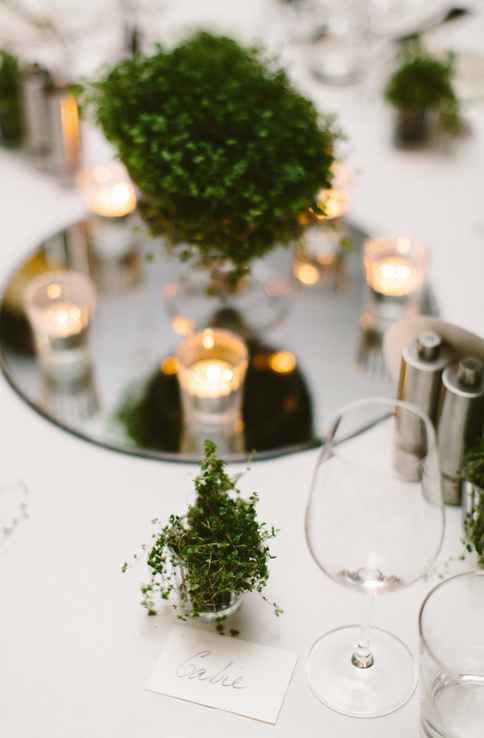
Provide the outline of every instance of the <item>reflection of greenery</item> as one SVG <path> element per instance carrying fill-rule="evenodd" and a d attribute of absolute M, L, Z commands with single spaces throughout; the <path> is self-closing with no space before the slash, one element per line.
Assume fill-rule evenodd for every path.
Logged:
<path fill-rule="evenodd" d="M 250 360 L 244 387 L 243 410 L 244 428 L 243 432 L 245 449 L 261 452 L 276 450 L 286 446 L 307 445 L 314 441 L 311 398 L 303 375 L 297 367 L 289 373 L 280 374 L 270 369 L 270 358 L 276 349 L 257 340 L 248 339 Z M 128 390 L 122 398 L 114 419 L 134 446 L 138 448 L 163 452 L 179 453 L 183 429 L 183 419 L 179 388 L 176 374 L 163 372 L 157 369 L 144 384 Z"/>
<path fill-rule="evenodd" d="M 418 41 L 412 41 L 404 46 L 398 67 L 391 77 L 385 89 L 385 97 L 388 102 L 399 109 L 408 110 L 432 110 L 438 113 L 441 126 L 448 131 L 454 133 L 460 129 L 459 107 L 453 84 L 454 74 L 454 56 L 450 53 L 443 59 L 428 53 Z"/>
<path fill-rule="evenodd" d="M 461 476 L 483 492 L 482 494 L 478 492 L 473 511 L 466 516 L 465 525 L 467 535 L 470 543 L 469 548 L 470 551 L 475 550 L 479 558 L 479 564 L 484 567 L 484 440 L 483 438 L 478 446 L 470 451 L 466 456 Z"/>
<path fill-rule="evenodd" d="M 248 592 L 263 592 L 269 577 L 268 561 L 272 558 L 267 542 L 276 536 L 277 531 L 258 520 L 256 510 L 257 494 L 253 493 L 247 498 L 242 497 L 237 486 L 238 477 L 231 477 L 226 473 L 224 462 L 216 457 L 216 445 L 206 440 L 204 457 L 201 462 L 201 472 L 195 480 L 196 499 L 183 516 L 171 515 L 168 522 L 161 525 L 147 551 L 147 562 L 150 572 L 150 581 L 142 586 L 143 604 L 151 615 L 156 614 L 155 596 L 159 595 L 162 600 L 169 600 L 173 591 L 177 591 L 180 602 L 174 606 L 181 618 L 199 616 L 202 612 L 221 610 L 230 600 L 230 595 Z M 183 568 L 183 582 L 177 582 L 176 569 L 180 564 Z M 276 615 L 282 611 L 273 603 Z"/>
<path fill-rule="evenodd" d="M 302 228 L 298 215 L 316 205 L 315 198 L 320 189 L 331 187 L 335 132 L 332 119 L 319 115 L 313 104 L 293 88 L 284 72 L 267 62 L 259 51 L 243 48 L 232 39 L 201 32 L 169 51 L 159 46 L 152 56 L 136 55 L 117 64 L 99 81 L 80 90 L 82 104 L 93 111 L 106 136 L 117 148 L 119 155 L 142 194 L 141 209 L 154 234 L 162 234 L 183 259 L 193 259 L 202 266 L 212 266 L 214 262 L 227 260 L 237 274 L 246 271 L 251 260 L 267 252 L 279 243 L 286 243 L 299 235 Z"/>
<path fill-rule="evenodd" d="M 8 146 L 16 146 L 20 144 L 22 136 L 22 111 L 21 88 L 21 72 L 18 60 L 12 55 L 4 51 L 0 51 L 0 141 Z"/>

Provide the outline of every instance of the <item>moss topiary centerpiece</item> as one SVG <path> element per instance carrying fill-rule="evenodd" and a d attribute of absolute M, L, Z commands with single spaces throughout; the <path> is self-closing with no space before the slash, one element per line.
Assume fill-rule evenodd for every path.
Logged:
<path fill-rule="evenodd" d="M 260 50 L 243 47 L 228 37 L 200 32 L 171 49 L 158 46 L 151 56 L 136 55 L 111 67 L 101 79 L 80 89 L 83 107 L 91 110 L 141 192 L 140 209 L 154 236 L 163 236 L 168 249 L 210 272 L 208 291 L 228 293 L 240 287 L 240 278 L 248 274 L 251 262 L 280 244 L 287 244 L 300 237 L 303 227 L 299 214 L 317 206 L 317 192 L 331 187 L 336 132 L 333 118 L 319 114 L 314 105 L 294 89 L 284 72 L 265 58 Z"/>

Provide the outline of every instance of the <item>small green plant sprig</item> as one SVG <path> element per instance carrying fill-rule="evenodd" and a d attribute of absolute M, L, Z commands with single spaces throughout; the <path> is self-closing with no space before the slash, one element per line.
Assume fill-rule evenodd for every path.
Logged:
<path fill-rule="evenodd" d="M 15 146 L 20 144 L 22 136 L 22 123 L 21 72 L 19 63 L 16 57 L 5 51 L 0 51 L 0 142 L 4 143 L 8 146 Z"/>
<path fill-rule="evenodd" d="M 404 46 L 398 67 L 389 80 L 385 89 L 385 99 L 392 105 L 400 109 L 417 110 L 423 109 L 437 111 L 441 127 L 451 133 L 460 132 L 461 126 L 458 101 L 454 89 L 453 82 L 455 69 L 454 56 L 451 52 L 443 59 L 433 55 L 425 50 L 420 41 L 412 41 Z"/>
<path fill-rule="evenodd" d="M 302 225 L 297 216 L 316 205 L 315 198 L 319 190 L 331 186 L 335 142 L 338 136 L 333 117 L 319 114 L 314 105 L 294 89 L 284 72 L 265 58 L 260 50 L 243 47 L 228 37 L 199 32 L 169 51 L 158 45 L 152 56 L 136 55 L 113 66 L 96 82 L 81 86 L 78 92 L 83 109 L 91 110 L 141 192 L 140 209 L 153 234 L 164 236 L 168 246 L 184 260 L 191 259 L 204 268 L 224 261 L 238 277 L 248 271 L 250 261 L 265 254 L 277 244 L 286 244 L 301 235 Z"/>
<path fill-rule="evenodd" d="M 161 527 L 153 535 L 153 544 L 145 548 L 150 575 L 149 581 L 141 587 L 142 603 L 149 615 L 156 615 L 156 599 L 170 601 L 175 593 L 179 596 L 172 603 L 180 618 L 197 617 L 205 610 L 218 610 L 232 593 L 257 592 L 262 594 L 269 577 L 268 561 L 272 558 L 267 542 L 276 536 L 279 531 L 258 520 L 256 509 L 258 498 L 256 492 L 244 499 L 237 487 L 238 478 L 226 474 L 224 462 L 217 457 L 215 443 L 206 440 L 204 457 L 200 463 L 201 472 L 195 480 L 196 499 L 184 516 L 172 515 L 164 526 L 159 520 L 152 521 Z M 181 564 L 184 574 L 182 587 L 176 577 L 176 569 Z M 276 603 L 271 603 L 277 616 L 283 612 Z"/>
<path fill-rule="evenodd" d="M 465 521 L 465 528 L 467 536 L 467 540 L 466 547 L 469 553 L 474 551 L 477 553 L 480 567 L 484 567 L 484 493 L 478 495 L 476 506 L 473 511 L 467 514 Z M 482 439 L 478 445 L 467 453 L 461 475 L 466 480 L 470 482 L 484 491 L 484 439 Z"/>

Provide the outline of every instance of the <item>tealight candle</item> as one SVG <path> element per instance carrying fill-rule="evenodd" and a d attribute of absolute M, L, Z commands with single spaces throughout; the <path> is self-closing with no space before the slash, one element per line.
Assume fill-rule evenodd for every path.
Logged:
<path fill-rule="evenodd" d="M 80 187 L 87 206 L 93 214 L 107 218 L 120 218 L 132 213 L 136 208 L 137 201 L 135 189 L 124 168 L 120 163 L 114 162 L 113 163 L 96 167 L 82 172 L 80 179 Z"/>
<path fill-rule="evenodd" d="M 240 417 L 241 392 L 248 362 L 247 348 L 241 338 L 228 331 L 217 329 L 207 329 L 186 338 L 177 349 L 178 378 L 182 392 L 186 424 L 205 425 L 230 425 L 234 427 Z"/>
<path fill-rule="evenodd" d="M 83 328 L 82 314 L 81 310 L 78 306 L 67 303 L 54 303 L 46 308 L 42 316 L 43 330 L 45 333 L 53 337 L 60 338 L 68 337 L 80 332 Z"/>
<path fill-rule="evenodd" d="M 332 171 L 333 185 L 331 188 L 321 190 L 317 197 L 317 201 L 324 214 L 317 216 L 317 220 L 333 220 L 341 217 L 346 213 L 349 203 L 348 184 L 349 186 L 349 169 L 343 162 L 336 162 L 331 166 Z"/>
<path fill-rule="evenodd" d="M 86 361 L 87 341 L 87 332 L 96 301 L 95 290 L 89 278 L 81 272 L 66 271 L 64 272 L 49 272 L 33 279 L 27 287 L 25 294 L 25 307 L 34 333 L 39 359 L 47 370 L 56 371 L 61 366 L 78 364 Z"/>
<path fill-rule="evenodd" d="M 426 261 L 426 251 L 422 245 L 408 238 L 399 237 L 386 239 L 373 239 L 366 241 L 364 248 L 364 263 L 367 283 L 374 302 L 378 306 L 377 312 L 389 312 L 391 307 L 405 306 L 416 301 L 420 289 L 424 281 Z"/>
<path fill-rule="evenodd" d="M 121 291 L 137 281 L 141 275 L 141 263 L 138 239 L 126 219 L 136 210 L 137 202 L 136 191 L 124 167 L 118 162 L 111 163 L 84 170 L 79 179 L 80 188 L 86 204 L 92 215 L 89 222 L 91 241 L 96 262 L 96 281 L 105 291 Z"/>
<path fill-rule="evenodd" d="M 371 285 L 375 291 L 379 292 L 384 295 L 398 297 L 410 294 L 419 286 L 419 279 L 417 271 L 411 263 L 403 257 L 393 256 L 374 263 L 372 267 Z"/>
<path fill-rule="evenodd" d="M 189 391 L 194 395 L 201 398 L 209 398 L 224 397 L 231 393 L 232 388 L 233 372 L 229 363 L 220 359 L 203 359 L 193 364 L 190 368 L 190 373 L 188 381 Z"/>

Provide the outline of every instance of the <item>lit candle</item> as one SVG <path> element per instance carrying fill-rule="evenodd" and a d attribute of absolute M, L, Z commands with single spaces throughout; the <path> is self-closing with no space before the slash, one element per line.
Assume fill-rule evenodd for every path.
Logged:
<path fill-rule="evenodd" d="M 419 282 L 418 276 L 415 269 L 411 263 L 403 257 L 394 256 L 375 262 L 372 266 L 372 274 L 370 279 L 371 285 L 374 290 L 384 295 L 398 297 L 410 294 L 418 288 Z"/>
<path fill-rule="evenodd" d="M 87 363 L 87 334 L 91 316 L 95 307 L 96 295 L 92 282 L 85 274 L 73 271 L 45 273 L 35 278 L 28 284 L 25 294 L 25 307 L 35 336 L 38 355 L 43 364 L 52 369 L 61 365 Z"/>
<path fill-rule="evenodd" d="M 423 246 L 407 238 L 400 238 L 391 239 L 375 239 L 366 241 L 364 259 L 367 282 L 370 288 L 381 295 L 389 297 L 405 297 L 413 294 L 420 288 L 423 282 L 426 258 Z"/>
<path fill-rule="evenodd" d="M 71 336 L 82 331 L 85 323 L 82 316 L 82 310 L 76 305 L 62 302 L 58 302 L 48 306 L 43 312 L 38 327 L 50 336 L 58 338 L 63 338 Z"/>
<path fill-rule="evenodd" d="M 233 388 L 233 384 L 234 374 L 229 363 L 220 359 L 204 359 L 194 363 L 190 366 L 187 384 L 187 390 L 192 394 L 201 398 L 215 398 L 228 396 Z"/>
<path fill-rule="evenodd" d="M 234 424 L 239 417 L 241 401 L 241 391 L 248 363 L 247 349 L 242 339 L 229 331 L 218 329 L 205 329 L 186 338 L 179 346 L 177 352 L 178 379 L 181 388 L 187 423 Z"/>
<path fill-rule="evenodd" d="M 96 215 L 108 218 L 117 218 L 126 216 L 135 210 L 137 202 L 135 189 L 124 168 L 117 162 L 103 166 L 99 166 L 83 172 L 80 178 L 80 187 L 86 203 L 90 211 Z"/>
<path fill-rule="evenodd" d="M 320 220 L 332 220 L 343 216 L 346 212 L 348 208 L 349 202 L 348 188 L 350 176 L 349 168 L 341 162 L 334 162 L 331 168 L 333 185 L 331 188 L 321 190 L 316 198 L 319 206 L 323 211 L 323 215 L 315 215 Z"/>

